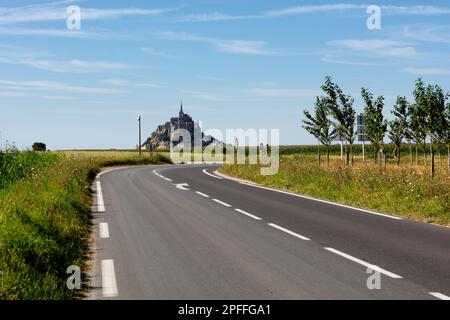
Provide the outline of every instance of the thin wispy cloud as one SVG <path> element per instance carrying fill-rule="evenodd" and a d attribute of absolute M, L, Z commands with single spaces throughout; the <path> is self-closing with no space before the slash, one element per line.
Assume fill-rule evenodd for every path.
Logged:
<path fill-rule="evenodd" d="M 45 91 L 66 92 L 76 94 L 98 94 L 102 95 L 126 93 L 127 91 L 116 89 L 97 87 L 91 87 L 70 85 L 62 82 L 44 81 L 22 81 L 0 80 L 0 90 L 5 90 L 22 91 L 29 92 L 30 90 L 35 91 Z"/>
<path fill-rule="evenodd" d="M 415 47 L 403 42 L 394 40 L 374 39 L 365 39 L 361 40 L 357 39 L 346 39 L 344 40 L 339 40 L 329 41 L 327 45 L 350 51 L 368 54 L 369 55 L 385 57 L 408 58 L 413 58 L 418 56 L 418 54 Z"/>
<path fill-rule="evenodd" d="M 138 68 L 138 66 L 119 62 L 101 61 L 90 61 L 75 59 L 66 60 L 60 59 L 56 59 L 52 54 L 44 52 L 34 52 L 26 48 L 4 45 L 0 45 L 0 63 L 6 64 L 23 65 L 38 69 L 61 73 L 89 73 L 107 71 L 117 71 Z M 140 65 L 139 68 L 143 68 Z"/>
<path fill-rule="evenodd" d="M 143 47 L 145 48 L 141 48 L 141 51 L 149 55 L 161 58 L 170 59 L 180 59 L 180 57 L 164 52 L 160 51 L 150 47 Z"/>
<path fill-rule="evenodd" d="M 25 28 L 0 28 L 0 35 L 25 36 L 35 36 L 54 37 L 58 37 L 81 38 L 97 38 L 102 36 L 98 33 L 90 32 L 73 30 L 61 29 L 47 29 Z"/>
<path fill-rule="evenodd" d="M 118 79 L 103 79 L 102 82 L 109 85 L 123 87 L 131 87 L 152 88 L 172 88 L 170 87 L 169 87 L 154 83 L 142 82 L 135 82 L 126 80 Z"/>
<path fill-rule="evenodd" d="M 0 98 L 12 98 L 23 97 L 27 97 L 31 95 L 29 94 L 24 92 L 8 91 L 4 91 L 0 90 Z"/>
<path fill-rule="evenodd" d="M 185 90 L 181 89 L 180 92 L 184 95 L 188 94 L 191 98 L 195 99 L 218 102 L 219 101 L 225 101 L 227 97 L 220 95 L 219 95 L 209 92 L 205 92 L 189 90 Z"/>
<path fill-rule="evenodd" d="M 162 32 L 153 33 L 163 39 L 175 41 L 198 42 L 212 45 L 217 51 L 235 54 L 260 55 L 274 55 L 278 54 L 276 51 L 270 48 L 268 43 L 264 41 L 242 40 L 228 40 L 219 38 L 205 37 L 183 32 L 162 31 Z"/>
<path fill-rule="evenodd" d="M 419 76 L 450 76 L 450 69 L 438 68 L 425 68 L 407 67 L 409 68 L 404 68 L 403 71 L 408 73 L 411 74 Z"/>
<path fill-rule="evenodd" d="M 405 26 L 403 32 L 403 36 L 415 40 L 425 42 L 439 43 L 446 44 L 450 44 L 450 25 L 442 25 L 428 26 L 421 25 L 417 26 Z"/>
<path fill-rule="evenodd" d="M 65 20 L 68 18 L 69 14 L 66 12 L 68 4 L 73 3 L 73 1 L 63 1 L 61 2 L 55 2 L 39 5 L 34 5 L 10 8 L 12 7 L 0 7 L 0 23 L 6 24 L 13 23 Z M 176 10 L 180 10 L 180 7 L 174 8 L 156 8 L 152 9 L 136 8 L 89 8 L 81 6 L 81 12 L 83 20 L 115 19 L 126 16 L 148 16 L 159 15 Z"/>
<path fill-rule="evenodd" d="M 250 94 L 256 96 L 260 97 L 277 98 L 289 98 L 308 97 L 312 97 L 320 95 L 320 91 L 311 89 L 289 89 L 267 88 L 254 88 L 250 90 Z"/>
<path fill-rule="evenodd" d="M 203 22 L 226 21 L 239 20 L 260 19 L 264 19 L 282 17 L 296 15 L 312 14 L 332 12 L 340 12 L 360 10 L 366 14 L 366 10 L 370 4 L 337 3 L 337 4 L 304 5 L 300 6 L 295 6 L 245 15 L 236 15 L 217 12 L 185 15 L 178 17 L 176 21 L 185 22 Z M 396 15 L 441 15 L 450 14 L 450 7 L 429 6 L 425 5 L 419 6 L 404 6 L 382 5 L 380 7 L 383 14 Z"/>

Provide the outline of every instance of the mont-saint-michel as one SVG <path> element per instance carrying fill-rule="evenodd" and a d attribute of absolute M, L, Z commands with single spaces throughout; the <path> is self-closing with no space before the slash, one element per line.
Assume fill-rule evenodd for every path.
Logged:
<path fill-rule="evenodd" d="M 146 149 L 154 151 L 159 150 L 167 150 L 171 148 L 171 142 L 172 146 L 181 142 L 181 138 L 171 139 L 174 132 L 178 130 L 186 130 L 192 138 L 190 143 L 194 145 L 196 136 L 202 141 L 197 143 L 203 147 L 210 146 L 222 146 L 225 144 L 209 135 L 205 135 L 201 130 L 198 121 L 194 121 L 192 117 L 183 111 L 183 102 L 181 101 L 179 113 L 178 117 L 171 117 L 169 121 L 162 125 L 158 125 L 156 129 L 144 143 L 143 145 Z"/>

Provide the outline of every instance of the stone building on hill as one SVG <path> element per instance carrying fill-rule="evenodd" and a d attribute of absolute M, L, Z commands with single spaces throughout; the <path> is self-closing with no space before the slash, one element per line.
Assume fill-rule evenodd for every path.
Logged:
<path fill-rule="evenodd" d="M 149 150 L 166 150 L 170 149 L 170 140 L 172 132 L 178 129 L 185 129 L 190 133 L 193 141 L 194 133 L 195 131 L 200 129 L 197 123 L 193 121 L 192 117 L 184 112 L 183 108 L 183 104 L 181 101 L 180 109 L 178 117 L 173 117 L 167 122 L 163 125 L 159 125 L 156 129 L 147 140 L 143 145 Z M 202 146 L 206 146 L 212 143 L 219 144 L 223 144 L 223 143 L 210 136 L 205 136 L 201 132 L 202 140 Z"/>

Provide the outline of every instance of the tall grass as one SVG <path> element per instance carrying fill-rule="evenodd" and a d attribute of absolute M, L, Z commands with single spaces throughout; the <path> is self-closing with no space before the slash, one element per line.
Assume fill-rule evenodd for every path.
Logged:
<path fill-rule="evenodd" d="M 12 183 L 26 178 L 34 174 L 39 168 L 56 163 L 57 157 L 55 154 L 47 153 L 38 153 L 30 151 L 20 152 L 14 148 L 9 148 L 4 151 L 0 151 L 0 189 L 3 189 L 7 187 Z"/>
<path fill-rule="evenodd" d="M 421 221 L 446 225 L 450 225 L 450 179 L 445 171 L 432 179 L 425 169 L 420 167 L 410 168 L 406 165 L 399 166 L 391 165 L 386 172 L 380 166 L 368 163 L 364 164 L 360 163 L 352 167 L 343 165 L 341 161 L 334 159 L 329 166 L 323 165 L 319 167 L 314 156 L 306 155 L 280 156 L 280 171 L 274 176 L 261 176 L 259 165 L 227 165 L 220 168 L 220 172 L 244 179 L 254 181 L 263 185 L 329 200 L 358 207 L 396 214 Z"/>
<path fill-rule="evenodd" d="M 69 290 L 66 285 L 67 276 L 66 271 L 70 265 L 77 265 L 84 271 L 91 228 L 90 222 L 92 197 L 89 186 L 101 166 L 127 164 L 167 163 L 171 161 L 162 155 L 145 156 L 145 160 L 130 156 L 116 157 L 112 155 L 94 156 L 87 155 L 21 152 L 14 151 L 2 154 L 2 172 L 8 172 L 8 182 L 0 193 L 0 299 L 68 299 L 80 297 L 83 292 Z"/>

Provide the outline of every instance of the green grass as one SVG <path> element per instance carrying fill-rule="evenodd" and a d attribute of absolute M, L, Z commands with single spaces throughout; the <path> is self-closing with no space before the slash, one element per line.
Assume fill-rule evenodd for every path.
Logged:
<path fill-rule="evenodd" d="M 450 225 L 450 178 L 445 170 L 440 170 L 435 178 L 431 179 L 427 169 L 420 167 L 415 167 L 410 170 L 408 165 L 397 166 L 390 164 L 385 172 L 381 166 L 368 163 L 364 164 L 360 162 L 353 166 L 345 166 L 335 156 L 330 165 L 323 164 L 319 167 L 315 156 L 305 155 L 280 156 L 280 171 L 274 176 L 261 176 L 259 165 L 227 165 L 220 168 L 221 172 L 236 177 L 256 182 L 263 185 L 354 206 L 398 215 L 425 222 L 446 225 Z"/>
<path fill-rule="evenodd" d="M 169 159 L 159 153 L 142 157 L 126 154 L 119 156 L 115 154 L 39 153 L 25 152 L 21 153 L 14 151 L 14 154 L 2 154 L 0 160 L 0 168 L 9 168 L 1 173 L 8 172 L 8 182 L 0 191 L 0 299 L 65 299 L 80 298 L 83 292 L 69 290 L 66 286 L 67 275 L 66 270 L 69 265 L 77 265 L 84 269 L 87 256 L 91 227 L 90 223 L 92 198 L 90 188 L 92 180 L 101 167 L 113 165 L 127 165 L 157 163 L 169 163 Z"/>
<path fill-rule="evenodd" d="M 55 163 L 57 158 L 56 154 L 44 153 L 39 154 L 39 153 L 29 151 L 21 152 L 13 148 L 6 151 L 0 151 L 0 189 L 3 189 L 7 187 L 12 183 L 26 178 L 32 175 L 40 168 Z"/>

